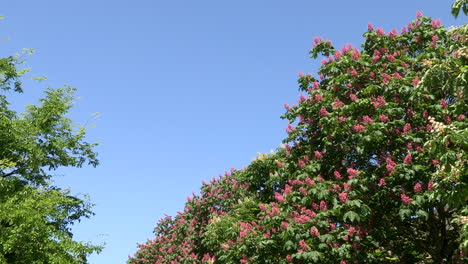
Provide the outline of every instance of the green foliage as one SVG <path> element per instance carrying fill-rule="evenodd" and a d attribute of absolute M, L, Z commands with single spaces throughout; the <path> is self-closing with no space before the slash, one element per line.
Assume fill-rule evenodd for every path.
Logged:
<path fill-rule="evenodd" d="M 20 78 L 26 71 L 17 69 L 18 57 L 0 58 L 0 217 L 0 263 L 54 263 L 61 264 L 65 263 L 76 264 L 88 263 L 86 257 L 94 252 L 100 252 L 103 247 L 73 240 L 71 225 L 92 215 L 91 205 L 87 199 L 71 195 L 69 190 L 64 190 L 53 186 L 51 172 L 63 166 L 81 167 L 85 162 L 95 166 L 99 163 L 92 149 L 94 145 L 84 141 L 85 133 L 84 128 L 76 129 L 66 115 L 72 105 L 74 88 L 47 89 L 39 105 L 29 105 L 23 114 L 18 114 L 9 107 L 7 95 L 12 92 L 23 92 Z"/>
<path fill-rule="evenodd" d="M 461 10 L 462 10 L 465 15 L 468 15 L 468 1 L 466 0 L 457 0 L 453 3 L 452 8 L 452 15 L 456 18 L 457 18 Z"/>
<path fill-rule="evenodd" d="M 467 145 L 466 98 L 467 94 L 467 26 L 446 30 L 439 22 L 419 14 L 401 34 L 394 29 L 387 35 L 381 28 L 375 29 L 370 24 L 361 50 L 348 45 L 339 50 L 329 42 L 317 37 L 310 55 L 314 58 L 324 55 L 318 76 L 300 74 L 298 81 L 302 93 L 296 106 L 285 105 L 287 112 L 282 116 L 289 121 L 285 145 L 272 154 L 261 154 L 245 169 L 232 171 L 219 179 L 203 185 L 201 195 L 189 199 L 184 210 L 175 217 L 161 220 L 155 230 L 156 237 L 141 246 L 128 263 L 136 264 L 157 263 L 435 263 L 459 263 L 466 262 L 468 212 Z"/>

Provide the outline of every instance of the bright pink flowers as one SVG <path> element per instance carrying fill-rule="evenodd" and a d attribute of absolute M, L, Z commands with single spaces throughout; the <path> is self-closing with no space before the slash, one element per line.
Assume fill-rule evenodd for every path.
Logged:
<path fill-rule="evenodd" d="M 350 97 L 350 99 L 354 102 L 358 100 L 358 98 L 355 94 L 351 93 L 349 97 Z"/>
<path fill-rule="evenodd" d="M 404 134 L 409 133 L 412 131 L 411 125 L 410 123 L 406 123 L 403 128 L 403 130 Z"/>
<path fill-rule="evenodd" d="M 280 193 L 276 192 L 275 193 L 274 195 L 276 200 L 281 203 L 282 202 L 286 201 L 286 200 Z"/>
<path fill-rule="evenodd" d="M 415 184 L 413 188 L 416 193 L 420 193 L 422 191 L 422 187 L 421 182 L 420 184 L 419 182 Z"/>
<path fill-rule="evenodd" d="M 372 100 L 372 102 L 373 106 L 377 108 L 386 104 L 386 100 L 383 97 L 379 96 L 377 98 Z"/>
<path fill-rule="evenodd" d="M 367 124 L 372 124 L 374 121 L 372 118 L 367 115 L 363 116 L 363 122 Z"/>
<path fill-rule="evenodd" d="M 351 176 L 350 180 L 351 179 L 356 176 L 358 175 L 359 171 L 355 169 L 351 168 L 349 168 L 348 167 L 347 172 L 349 175 L 350 178 Z"/>
<path fill-rule="evenodd" d="M 390 81 L 392 77 L 388 74 L 386 73 L 384 73 L 381 75 L 383 79 L 382 80 L 383 83 L 386 83 Z"/>
<path fill-rule="evenodd" d="M 295 132 L 295 128 L 292 124 L 288 124 L 286 128 L 286 132 L 289 134 L 293 132 L 294 130 Z"/>
<path fill-rule="evenodd" d="M 382 114 L 379 115 L 379 120 L 382 122 L 388 122 L 389 120 L 389 119 L 386 115 Z"/>
<path fill-rule="evenodd" d="M 340 193 L 339 194 L 339 200 L 343 203 L 347 203 L 348 201 L 348 193 L 344 192 Z"/>
<path fill-rule="evenodd" d="M 353 49 L 352 58 L 354 60 L 358 60 L 360 57 L 360 52 L 355 48 Z"/>
<path fill-rule="evenodd" d="M 412 162 L 412 156 L 411 154 L 407 154 L 404 159 L 404 164 L 411 164 Z"/>
<path fill-rule="evenodd" d="M 322 107 L 319 112 L 319 117 L 324 117 L 330 114 L 329 113 L 327 110 L 325 110 L 327 109 Z"/>
<path fill-rule="evenodd" d="M 400 197 L 403 203 L 403 204 L 407 205 L 411 203 L 413 200 L 412 198 L 408 197 L 405 193 L 401 193 Z"/>
<path fill-rule="evenodd" d="M 378 36 L 384 36 L 385 34 L 384 30 L 383 29 L 379 27 L 380 28 L 377 28 L 376 32 Z"/>
<path fill-rule="evenodd" d="M 342 177 L 339 171 L 335 170 L 334 173 L 334 175 L 337 180 L 341 180 L 342 178 Z"/>
<path fill-rule="evenodd" d="M 355 133 L 357 133 L 361 132 L 365 130 L 365 127 L 363 125 L 359 124 L 355 125 L 354 125 L 352 129 Z"/>
<path fill-rule="evenodd" d="M 386 158 L 386 169 L 391 172 L 393 172 L 395 169 L 396 163 L 390 158 Z"/>
<path fill-rule="evenodd" d="M 432 20 L 432 28 L 435 29 L 436 29 L 440 26 L 441 20 L 439 19 L 435 20 Z"/>
<path fill-rule="evenodd" d="M 418 19 L 422 17 L 423 16 L 422 12 L 418 11 L 417 10 L 416 15 Z"/>
<path fill-rule="evenodd" d="M 432 37 L 432 41 L 430 45 L 432 47 L 436 46 L 438 38 L 438 36 L 437 35 L 433 35 Z"/>
<path fill-rule="evenodd" d="M 312 237 L 320 237 L 320 234 L 318 230 L 315 226 L 312 226 L 310 229 L 310 233 Z"/>
<path fill-rule="evenodd" d="M 326 211 L 328 209 L 327 204 L 326 202 L 322 200 L 321 202 L 320 200 L 320 210 L 322 211 Z"/>

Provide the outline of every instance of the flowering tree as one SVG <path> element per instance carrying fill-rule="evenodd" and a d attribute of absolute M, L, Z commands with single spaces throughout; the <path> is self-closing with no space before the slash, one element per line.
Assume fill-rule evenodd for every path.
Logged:
<path fill-rule="evenodd" d="M 245 169 L 232 172 L 203 185 L 201 195 L 189 199 L 184 210 L 173 219 L 169 217 L 162 220 L 155 229 L 156 238 L 140 245 L 138 251 L 127 263 L 424 263 L 461 263 L 467 260 L 468 179 L 466 156 L 468 138 L 465 117 L 467 110 L 465 99 L 467 95 L 467 26 L 447 29 L 440 25 L 440 21 L 425 17 L 418 11 L 417 18 L 399 31 L 394 29 L 387 33 L 369 23 L 362 49 L 347 45 L 340 50 L 317 36 L 311 54 L 313 58 L 324 56 L 318 77 L 301 73 L 298 80 L 301 92 L 298 104 L 293 106 L 285 105 L 287 112 L 282 116 L 289 121 L 285 143 L 274 155 L 262 154 Z"/>

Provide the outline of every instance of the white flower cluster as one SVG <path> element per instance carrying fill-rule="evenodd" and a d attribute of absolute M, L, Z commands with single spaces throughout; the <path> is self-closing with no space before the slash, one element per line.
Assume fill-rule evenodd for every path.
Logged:
<path fill-rule="evenodd" d="M 453 130 L 456 128 L 452 125 L 445 125 L 444 123 L 435 121 L 435 118 L 430 116 L 429 115 L 428 119 L 432 126 L 432 128 L 431 132 L 436 133 L 440 135 L 444 134 L 444 131 L 447 129 Z"/>

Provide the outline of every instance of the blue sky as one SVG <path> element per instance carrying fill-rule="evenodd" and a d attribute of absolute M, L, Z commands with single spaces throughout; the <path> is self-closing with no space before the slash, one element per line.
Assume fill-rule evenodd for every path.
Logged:
<path fill-rule="evenodd" d="M 267 152 L 278 147 L 285 134 L 286 121 L 279 118 L 284 112 L 283 103 L 297 103 L 297 72 L 315 73 L 320 61 L 310 59 L 308 53 L 315 35 L 331 40 L 338 48 L 349 42 L 359 47 L 368 22 L 389 31 L 394 28 L 400 29 L 414 18 L 418 9 L 425 15 L 441 19 L 445 26 L 467 23 L 463 14 L 455 21 L 450 14 L 451 1 L 403 0 L 385 1 L 313 1 L 245 0 L 229 1 L 201 0 L 197 1 L 181 0 L 164 1 L 154 0 L 49 1 L 15 0 L 3 4 L 0 13 L 7 18 L 0 22 L 1 36 L 10 38 L 1 42 L 0 56 L 8 56 L 27 48 L 35 48 L 36 54 L 26 57 L 28 67 L 33 69 L 30 76 L 47 76 L 48 80 L 38 83 L 25 80 L 25 94 L 14 97 L 16 107 L 35 102 L 45 87 L 58 87 L 67 84 L 77 88 L 78 99 L 70 115 L 77 124 L 94 124 L 88 131 L 88 141 L 101 144 L 96 148 L 102 165 L 96 168 L 64 169 L 57 171 L 56 184 L 71 188 L 73 194 L 90 194 L 96 216 L 75 225 L 75 239 L 107 243 L 103 252 L 90 258 L 91 264 L 125 263 L 128 255 L 135 253 L 137 241 L 142 243 L 153 236 L 152 231 L 158 219 L 182 209 L 187 196 L 200 187 L 201 182 L 230 169 L 245 167 L 258 152 Z M 95 112 L 101 114 L 97 119 L 91 119 Z"/>

